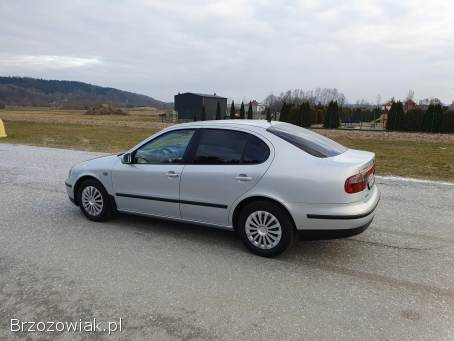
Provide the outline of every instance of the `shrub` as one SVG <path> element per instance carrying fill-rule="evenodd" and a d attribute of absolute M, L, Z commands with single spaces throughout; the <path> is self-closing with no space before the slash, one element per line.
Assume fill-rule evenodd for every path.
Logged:
<path fill-rule="evenodd" d="M 323 107 L 321 108 L 316 108 L 315 111 L 316 120 L 315 121 L 316 124 L 322 124 L 324 122 L 325 116 L 325 111 Z"/>
<path fill-rule="evenodd" d="M 281 109 L 280 113 L 279 120 L 283 122 L 289 122 L 290 118 L 290 116 L 291 106 L 289 105 L 284 102 Z"/>
<path fill-rule="evenodd" d="M 357 107 L 352 110 L 347 108 L 343 109 L 341 114 L 342 116 L 341 117 L 344 122 L 353 123 L 366 122 L 370 122 L 379 117 L 380 115 L 376 108 L 372 109 L 368 109 L 362 108 Z"/>
<path fill-rule="evenodd" d="M 111 104 L 95 104 L 97 105 L 90 106 L 86 112 L 86 114 L 93 115 L 126 115 L 127 113 L 122 110 L 118 108 L 114 108 Z"/>
<path fill-rule="evenodd" d="M 311 107 L 309 102 L 303 102 L 300 107 L 300 116 L 301 114 L 300 121 L 300 126 L 305 127 L 309 127 L 316 122 L 316 113 Z"/>
<path fill-rule="evenodd" d="M 403 130 L 404 126 L 404 119 L 405 119 L 403 106 L 402 102 L 398 101 L 399 102 L 393 102 L 389 111 L 388 116 L 387 126 L 386 129 L 389 130 Z"/>
<path fill-rule="evenodd" d="M 442 127 L 443 111 L 443 107 L 439 104 L 430 104 L 423 118 L 422 130 L 428 132 L 440 132 Z"/>
<path fill-rule="evenodd" d="M 230 119 L 235 119 L 236 110 L 235 109 L 234 101 L 232 100 L 230 111 Z"/>
<path fill-rule="evenodd" d="M 301 114 L 300 107 L 296 105 L 290 105 L 289 114 L 287 122 L 299 126 L 301 121 Z"/>
<path fill-rule="evenodd" d="M 414 108 L 416 109 L 409 110 L 404 116 L 403 130 L 408 131 L 421 131 L 422 127 L 423 119 L 424 115 L 424 111 L 418 108 Z"/>
<path fill-rule="evenodd" d="M 328 105 L 325 116 L 324 125 L 322 125 L 326 128 L 330 128 L 332 129 L 334 128 L 338 128 L 340 123 L 340 111 L 338 105 L 336 101 L 331 101 Z"/>
<path fill-rule="evenodd" d="M 444 112 L 443 113 L 442 117 L 441 132 L 448 133 L 454 133 L 454 110 L 448 110 Z"/>
<path fill-rule="evenodd" d="M 309 127 L 316 122 L 316 112 L 311 108 L 310 103 L 306 101 L 299 105 L 289 105 L 284 103 L 281 110 L 280 121 L 286 122 L 303 127 Z"/>
<path fill-rule="evenodd" d="M 249 119 L 253 119 L 253 113 L 252 104 L 253 103 L 249 102 L 249 105 L 247 113 L 247 118 Z"/>
<path fill-rule="evenodd" d="M 240 108 L 240 119 L 245 119 L 245 109 L 244 104 L 242 101 Z"/>

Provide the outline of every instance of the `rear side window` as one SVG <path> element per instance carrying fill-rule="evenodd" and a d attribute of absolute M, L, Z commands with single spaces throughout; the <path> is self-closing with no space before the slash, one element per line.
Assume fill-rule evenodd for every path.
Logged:
<path fill-rule="evenodd" d="M 216 129 L 204 129 L 194 155 L 194 164 L 255 164 L 264 162 L 268 157 L 270 152 L 268 146 L 258 138 L 252 135 L 242 132 L 230 130 Z"/>
<path fill-rule="evenodd" d="M 267 129 L 267 131 L 277 136 L 290 143 L 311 155 L 321 158 L 325 158 L 335 156 L 344 153 L 347 149 L 347 148 L 336 142 L 330 139 L 306 129 L 293 125 L 285 123 L 280 123 Z"/>
<path fill-rule="evenodd" d="M 258 164 L 263 162 L 267 160 L 269 156 L 270 152 L 269 148 L 263 141 L 256 137 L 252 135 L 248 135 L 249 138 L 244 151 L 243 156 L 243 163 L 248 164 Z"/>

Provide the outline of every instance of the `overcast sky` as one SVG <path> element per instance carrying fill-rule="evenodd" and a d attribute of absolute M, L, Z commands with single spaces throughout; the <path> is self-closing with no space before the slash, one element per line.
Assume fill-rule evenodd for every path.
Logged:
<path fill-rule="evenodd" d="M 333 0 L 307 1 L 225 0 L 221 1 L 127 0 L 70 0 L 66 1 L 44 0 L 0 1 L 0 75 L 16 75 L 55 79 L 76 80 L 138 92 L 171 102 L 175 93 L 187 91 L 215 93 L 236 99 L 262 99 L 268 94 L 295 88 L 334 87 L 345 94 L 350 103 L 362 98 L 375 103 L 378 93 L 385 99 L 392 97 L 404 98 L 410 89 L 414 90 L 416 99 L 435 96 L 450 104 L 454 99 L 454 0 L 390 0 L 382 1 L 364 0 L 342 1 Z"/>

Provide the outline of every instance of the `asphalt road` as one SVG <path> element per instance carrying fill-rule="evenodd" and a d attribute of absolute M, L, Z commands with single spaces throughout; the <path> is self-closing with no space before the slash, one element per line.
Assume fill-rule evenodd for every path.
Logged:
<path fill-rule="evenodd" d="M 374 223 L 363 234 L 343 240 L 299 242 L 293 249 L 276 259 L 261 258 L 248 253 L 234 233 L 189 225 L 122 215 L 109 223 L 94 223 L 85 219 L 79 210 L 68 201 L 63 182 L 71 164 L 97 155 L 85 152 L 0 144 L 0 340 L 13 336 L 25 338 L 31 334 L 11 334 L 10 319 L 25 321 L 75 321 L 94 318 L 107 321 L 123 318 L 123 331 L 114 335 L 115 339 L 184 340 L 421 340 L 454 340 L 454 186 L 449 185 L 377 179 L 383 196 Z M 94 334 L 65 333 L 60 335 L 64 339 L 83 339 Z M 42 339 L 51 338 L 57 334 L 34 334 Z M 99 332 L 97 340 L 113 338 Z"/>

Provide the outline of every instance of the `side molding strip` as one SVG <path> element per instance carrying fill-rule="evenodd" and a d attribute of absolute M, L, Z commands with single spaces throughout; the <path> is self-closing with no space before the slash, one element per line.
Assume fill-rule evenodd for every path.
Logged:
<path fill-rule="evenodd" d="M 183 200 L 166 198 L 155 197 L 130 194 L 122 193 L 116 193 L 116 196 L 121 197 L 126 197 L 139 199 L 148 200 L 159 201 L 176 203 L 192 205 L 210 207 L 226 209 L 228 208 L 228 205 L 227 205 L 212 203 L 199 202 Z"/>

